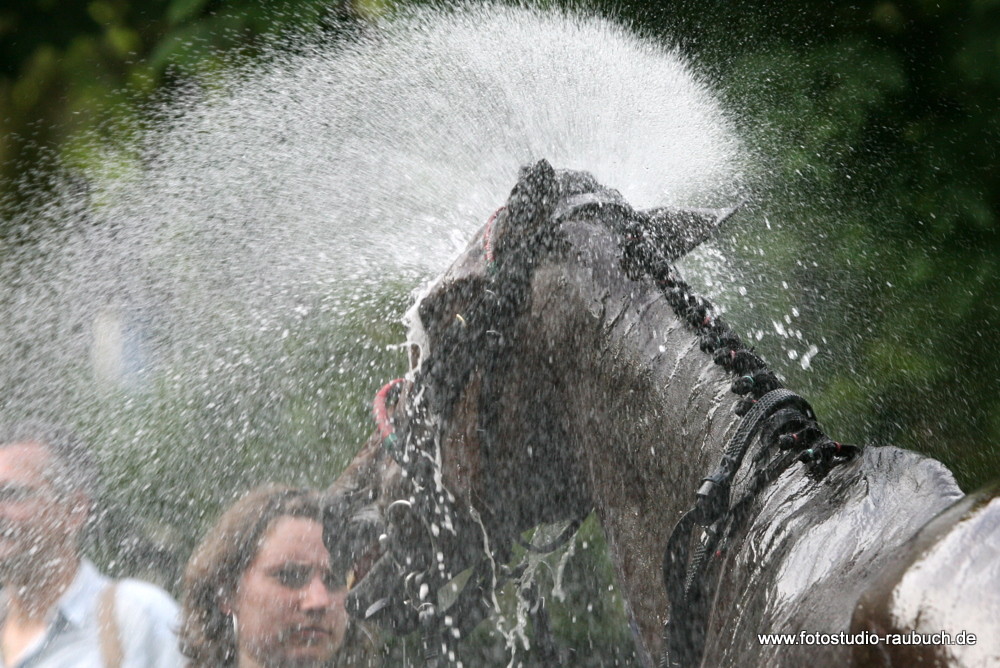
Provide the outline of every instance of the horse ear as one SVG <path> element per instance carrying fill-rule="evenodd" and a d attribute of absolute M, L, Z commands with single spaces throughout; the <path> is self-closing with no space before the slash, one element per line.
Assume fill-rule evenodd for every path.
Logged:
<path fill-rule="evenodd" d="M 683 256 L 705 241 L 727 220 L 746 203 L 746 199 L 733 206 L 719 209 L 699 208 L 682 209 L 663 207 L 644 210 L 638 214 L 649 227 L 655 238 L 659 240 L 668 259 L 674 260 Z"/>
<path fill-rule="evenodd" d="M 547 160 L 543 159 L 532 165 L 521 168 L 518 181 L 512 190 L 503 211 L 498 215 L 494 234 L 496 250 L 498 254 L 523 246 L 525 242 L 534 237 L 541 227 L 550 224 L 552 214 L 559 195 L 559 188 L 555 171 Z"/>

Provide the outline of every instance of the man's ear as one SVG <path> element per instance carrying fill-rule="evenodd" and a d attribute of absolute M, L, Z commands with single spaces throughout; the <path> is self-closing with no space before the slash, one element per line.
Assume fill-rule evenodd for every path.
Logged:
<path fill-rule="evenodd" d="M 217 606 L 219 611 L 224 615 L 234 615 L 234 608 L 233 601 L 235 597 L 235 590 L 231 591 L 220 591 L 217 600 Z"/>
<path fill-rule="evenodd" d="M 79 533 L 90 519 L 93 508 L 93 501 L 87 494 L 82 491 L 75 491 L 69 496 L 68 503 L 70 504 L 69 521 L 69 528 L 74 532 Z"/>
<path fill-rule="evenodd" d="M 217 608 L 225 615 L 235 615 L 236 600 L 238 591 L 240 586 L 240 580 L 239 577 L 228 591 L 222 590 L 219 591 L 216 601 Z"/>

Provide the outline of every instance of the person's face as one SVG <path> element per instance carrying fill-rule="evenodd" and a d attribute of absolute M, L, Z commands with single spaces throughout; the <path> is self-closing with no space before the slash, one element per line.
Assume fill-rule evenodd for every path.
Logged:
<path fill-rule="evenodd" d="M 329 555 L 323 543 L 321 523 L 311 519 L 285 516 L 274 521 L 265 534 L 258 553 L 238 582 L 232 609 L 238 620 L 238 647 L 241 665 L 252 662 L 262 666 L 288 668 L 301 668 L 321 665 L 332 658 L 343 642 L 348 621 L 344 604 L 347 591 L 343 582 L 336 580 L 330 568 Z"/>
<path fill-rule="evenodd" d="M 61 495 L 46 475 L 52 456 L 47 447 L 32 441 L 0 446 L 0 577 L 6 579 L 37 571 L 41 565 L 67 551 L 75 551 L 76 536 L 86 519 L 86 503 L 74 495 Z"/>

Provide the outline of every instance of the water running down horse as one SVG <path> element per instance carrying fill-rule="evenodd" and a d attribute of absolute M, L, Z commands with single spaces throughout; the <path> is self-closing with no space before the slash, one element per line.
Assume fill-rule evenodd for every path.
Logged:
<path fill-rule="evenodd" d="M 490 612 L 490 593 L 522 532 L 541 523 L 583 518 L 593 509 L 603 526 L 644 663 L 663 653 L 663 665 L 909 665 L 923 659 L 946 665 L 986 665 L 999 656 L 1000 503 L 994 489 L 964 498 L 947 469 L 936 461 L 893 447 L 867 448 L 857 455 L 823 435 L 804 401 L 790 399 L 775 377 L 680 279 L 669 264 L 706 238 L 717 218 L 697 212 L 637 211 L 586 173 L 555 171 L 544 161 L 524 170 L 506 205 L 411 311 L 412 385 L 402 393 L 391 427 L 374 436 L 330 489 L 331 517 L 354 517 L 348 524 L 327 527 L 334 557 L 356 562 L 359 579 L 348 602 L 355 614 L 381 623 L 397 634 L 423 627 L 430 663 L 455 637 L 441 623 L 473 625 Z M 721 521 L 699 540 L 713 547 L 695 569 L 664 554 L 673 527 L 735 436 L 751 427 L 762 433 L 746 456 L 727 454 L 732 481 L 722 480 Z M 852 631 L 974 632 L 978 644 L 889 645 L 764 644 L 759 633 L 843 634 Z M 473 569 L 466 588 L 446 612 L 435 598 L 440 587 L 466 569 Z M 668 586 L 692 572 L 697 596 L 668 599 Z M 662 628 L 673 617 L 666 644 Z"/>

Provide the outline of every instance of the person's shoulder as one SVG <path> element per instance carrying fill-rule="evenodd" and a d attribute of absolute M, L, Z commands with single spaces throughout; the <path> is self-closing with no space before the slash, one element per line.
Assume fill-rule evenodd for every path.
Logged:
<path fill-rule="evenodd" d="M 124 665 L 151 668 L 180 668 L 188 663 L 180 653 L 176 635 L 180 619 L 179 609 L 173 598 L 159 586 L 146 581 L 128 578 L 117 580 L 115 598 L 116 616 L 125 657 L 129 660 Z"/>
<path fill-rule="evenodd" d="M 160 617 L 173 620 L 178 616 L 178 606 L 174 599 L 162 588 L 152 583 L 137 579 L 127 578 L 117 581 L 116 604 L 123 612 L 127 610 L 146 617 Z"/>

